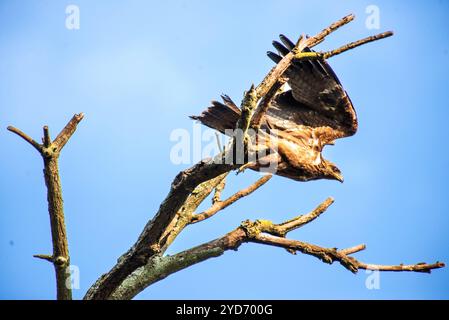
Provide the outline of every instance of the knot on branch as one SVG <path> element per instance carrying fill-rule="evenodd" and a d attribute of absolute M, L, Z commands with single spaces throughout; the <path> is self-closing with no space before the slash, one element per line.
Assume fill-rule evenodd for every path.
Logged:
<path fill-rule="evenodd" d="M 53 144 L 50 144 L 48 147 L 42 146 L 40 151 L 42 156 L 47 159 L 48 159 L 60 156 L 59 155 L 58 147 Z"/>
<path fill-rule="evenodd" d="M 319 253 L 318 256 L 321 261 L 328 264 L 332 264 L 334 261 L 334 260 L 333 256 L 332 256 L 326 252 L 321 252 L 323 253 Z M 311 249 L 310 251 L 306 248 L 304 252 L 304 253 L 308 254 L 312 254 L 313 252 Z"/>
<path fill-rule="evenodd" d="M 58 256 L 58 257 L 53 258 L 53 262 L 56 266 L 61 267 L 69 266 L 68 265 L 68 260 L 67 258 L 62 256 Z"/>

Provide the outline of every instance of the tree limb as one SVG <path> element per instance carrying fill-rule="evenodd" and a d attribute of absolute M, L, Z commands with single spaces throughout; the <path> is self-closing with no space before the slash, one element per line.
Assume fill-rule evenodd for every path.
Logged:
<path fill-rule="evenodd" d="M 430 273 L 432 269 L 442 268 L 446 265 L 440 261 L 433 264 L 420 263 L 413 265 L 382 265 L 368 264 L 361 262 L 347 254 L 351 252 L 351 248 L 338 251 L 336 248 L 326 248 L 300 241 L 287 239 L 282 237 L 277 237 L 272 235 L 260 233 L 249 240 L 253 242 L 280 247 L 300 252 L 305 254 L 314 256 L 324 262 L 330 264 L 337 261 L 348 270 L 356 274 L 359 269 L 377 270 L 380 271 L 398 271 L 421 272 Z M 358 248 L 362 247 L 364 245 L 360 245 Z"/>
<path fill-rule="evenodd" d="M 225 173 L 217 177 L 208 181 L 204 182 L 197 187 L 188 198 L 175 217 L 167 228 L 159 241 L 160 253 L 163 254 L 167 248 L 175 239 L 184 228 L 189 224 L 192 219 L 192 217 L 199 206 L 211 193 L 215 189 L 223 183 L 229 173 Z"/>
<path fill-rule="evenodd" d="M 147 264 L 138 269 L 122 282 L 120 286 L 111 294 L 110 299 L 121 300 L 126 300 L 131 299 L 150 285 L 161 280 L 174 273 L 211 258 L 221 256 L 226 250 L 236 250 L 246 238 L 245 231 L 241 228 L 237 228 L 224 236 L 196 247 L 184 251 L 171 256 L 159 257 L 155 257 L 149 260 Z"/>
<path fill-rule="evenodd" d="M 295 218 L 279 224 L 274 224 L 268 220 L 245 221 L 236 229 L 219 238 L 176 254 L 172 256 L 158 257 L 153 258 L 145 265 L 138 269 L 125 280 L 109 298 L 114 299 L 131 299 L 147 287 L 161 280 L 174 273 L 211 258 L 219 257 L 229 250 L 237 250 L 240 245 L 246 242 L 250 242 L 279 247 L 286 249 L 290 252 L 299 252 L 313 256 L 328 264 L 338 262 L 345 268 L 354 273 L 361 269 L 388 271 L 431 272 L 431 270 L 444 267 L 444 263 L 438 262 L 431 264 L 420 263 L 413 265 L 382 265 L 366 264 L 349 255 L 366 249 L 365 245 L 358 245 L 350 248 L 339 250 L 335 248 L 327 248 L 296 240 L 286 239 L 284 234 L 280 236 L 272 235 L 278 230 L 285 230 L 289 231 L 294 229 L 298 226 L 292 226 L 291 222 L 300 218 Z M 301 217 L 304 224 L 312 221 L 321 213 L 325 211 L 332 201 L 330 197 L 312 212 Z M 290 230 L 285 226 L 291 226 Z"/>
<path fill-rule="evenodd" d="M 224 154 L 220 154 L 213 159 L 203 160 L 192 167 L 179 173 L 174 180 L 168 195 L 161 205 L 154 218 L 147 223 L 135 244 L 121 257 L 116 265 L 107 273 L 102 276 L 93 284 L 84 297 L 86 299 L 107 299 L 112 292 L 134 271 L 145 264 L 152 256 L 160 254 L 160 246 L 158 243 L 164 233 L 189 196 L 198 185 L 206 181 L 217 177 L 239 167 L 239 165 L 223 162 Z"/>
<path fill-rule="evenodd" d="M 52 263 L 54 267 L 56 276 L 57 300 L 71 300 L 72 296 L 70 274 L 70 259 L 66 232 L 61 183 L 59 174 L 58 161 L 60 151 L 67 142 L 76 129 L 77 124 L 82 120 L 83 114 L 81 113 L 74 116 L 53 142 L 51 140 L 48 126 L 43 126 L 43 136 L 42 140 L 43 144 L 39 144 L 30 137 L 15 127 L 9 126 L 8 130 L 18 135 L 33 146 L 42 156 L 44 163 L 44 176 L 47 189 L 48 210 L 50 218 L 51 231 L 52 235 L 53 255 L 33 255 L 37 258 L 46 260 Z"/>

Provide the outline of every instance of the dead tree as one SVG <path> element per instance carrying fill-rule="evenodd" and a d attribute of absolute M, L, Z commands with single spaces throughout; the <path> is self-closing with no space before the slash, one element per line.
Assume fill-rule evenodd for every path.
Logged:
<path fill-rule="evenodd" d="M 431 270 L 444 267 L 444 263 L 438 262 L 432 264 L 422 263 L 407 265 L 384 265 L 363 263 L 351 255 L 365 249 L 364 243 L 347 249 L 327 248 L 297 240 L 287 238 L 288 233 L 309 223 L 324 213 L 333 202 L 332 198 L 327 199 L 310 212 L 280 223 L 275 223 L 267 220 L 245 221 L 224 236 L 170 256 L 164 253 L 181 232 L 191 224 L 198 223 L 210 218 L 242 198 L 247 196 L 268 182 L 273 177 L 267 174 L 255 182 L 226 199 L 221 199 L 221 193 L 225 187 L 227 174 L 242 167 L 232 160 L 234 147 L 241 145 L 245 151 L 245 139 L 232 139 L 229 145 L 212 159 L 206 159 L 179 173 L 172 182 L 170 190 L 155 216 L 147 223 L 136 241 L 127 252 L 120 257 L 110 271 L 103 274 L 90 288 L 83 299 L 131 299 L 147 287 L 174 273 L 211 258 L 218 257 L 230 250 L 237 250 L 240 245 L 250 242 L 284 248 L 294 255 L 298 252 L 313 256 L 325 263 L 339 262 L 346 269 L 354 273 L 361 269 L 387 271 L 431 272 Z M 49 261 L 54 265 L 56 276 L 57 299 L 71 299 L 70 278 L 69 268 L 70 260 L 65 226 L 61 185 L 58 169 L 58 158 L 62 149 L 75 131 L 78 124 L 83 118 L 83 113 L 74 116 L 57 137 L 52 142 L 47 125 L 43 129 L 42 143 L 37 142 L 18 129 L 11 126 L 7 129 L 18 135 L 38 150 L 44 161 L 44 175 L 47 188 L 48 209 L 50 218 L 53 246 L 53 255 L 38 254 L 34 256 Z M 271 70 L 257 87 L 252 86 L 243 99 L 241 107 L 242 112 L 237 127 L 245 132 L 252 126 L 256 128 L 273 95 L 284 82 L 283 73 L 295 59 L 326 59 L 366 43 L 391 36 L 392 32 L 386 32 L 354 42 L 328 52 L 302 52 L 305 47 L 311 48 L 319 44 L 331 33 L 354 19 L 354 15 L 348 15 L 312 37 L 301 37 L 292 51 L 283 57 L 281 61 Z M 197 213 L 198 206 L 213 192 L 212 205 L 207 210 Z"/>

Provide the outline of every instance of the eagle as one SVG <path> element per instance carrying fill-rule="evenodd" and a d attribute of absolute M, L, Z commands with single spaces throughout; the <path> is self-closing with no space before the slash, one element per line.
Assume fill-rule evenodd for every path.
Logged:
<path fill-rule="evenodd" d="M 269 154 L 245 164 L 244 168 L 260 171 L 268 164 L 275 164 L 275 174 L 299 181 L 305 181 L 321 179 L 329 179 L 343 182 L 342 173 L 336 165 L 323 157 L 322 150 L 327 145 L 332 145 L 336 139 L 347 137 L 355 134 L 358 126 L 356 113 L 349 97 L 335 73 L 325 59 L 303 59 L 293 60 L 283 76 L 288 80 L 270 101 L 267 109 L 260 121 L 257 137 L 250 139 L 254 151 L 263 148 L 270 150 Z M 213 101 L 209 107 L 198 116 L 190 116 L 199 122 L 222 133 L 232 132 L 241 116 L 241 110 L 228 96 L 222 95 L 223 102 Z M 267 52 L 269 58 L 277 63 L 294 48 L 295 44 L 284 35 L 280 35 L 280 41 L 273 41 L 273 46 L 279 53 Z M 311 52 L 311 48 L 305 47 L 302 52 Z"/>

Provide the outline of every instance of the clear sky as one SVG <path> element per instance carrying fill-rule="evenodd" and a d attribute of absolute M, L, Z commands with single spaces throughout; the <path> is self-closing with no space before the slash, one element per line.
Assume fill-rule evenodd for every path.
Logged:
<path fill-rule="evenodd" d="M 292 233 L 290 237 L 326 246 L 343 248 L 365 242 L 367 250 L 356 255 L 363 261 L 383 264 L 449 261 L 448 149 L 447 140 L 449 53 L 449 1 L 361 1 L 194 1 L 2 1 L 0 5 L 0 240 L 0 298 L 51 299 L 55 297 L 54 270 L 47 262 L 35 259 L 31 255 L 51 253 L 51 242 L 41 158 L 34 149 L 5 129 L 13 124 L 39 140 L 45 123 L 55 135 L 75 113 L 84 112 L 85 118 L 64 150 L 60 160 L 71 260 L 80 270 L 80 288 L 74 291 L 75 298 L 81 298 L 92 283 L 113 266 L 117 258 L 129 248 L 166 195 L 173 177 L 188 164 L 176 165 L 170 161 L 170 132 L 180 128 L 193 132 L 192 121 L 186 116 L 197 114 L 222 93 L 227 93 L 238 102 L 251 84 L 261 80 L 273 63 L 264 55 L 280 32 L 294 38 L 303 33 L 314 34 L 330 23 L 351 12 L 356 14 L 357 20 L 334 34 L 319 48 L 329 49 L 380 31 L 395 30 L 395 36 L 330 59 L 331 63 L 355 105 L 360 125 L 358 134 L 326 149 L 325 156 L 340 166 L 345 178 L 344 184 L 332 181 L 302 183 L 276 177 L 258 191 L 208 221 L 188 227 L 167 252 L 172 254 L 222 235 L 236 227 L 242 220 L 264 218 L 279 222 L 310 210 L 327 197 L 334 196 L 336 202 L 325 214 L 311 224 Z M 238 250 L 181 271 L 154 285 L 139 295 L 140 299 L 168 298 L 345 299 L 411 299 L 449 298 L 449 269 L 436 270 L 431 274 L 381 273 L 378 289 L 367 289 L 368 274 L 362 270 L 355 276 L 337 264 L 327 265 L 310 256 L 292 255 L 281 249 L 246 243 Z M 225 194 L 229 194 L 259 178 L 257 173 L 247 172 L 230 178 Z M 80 8 L 80 30 L 70 30 L 65 27 L 66 8 L 71 3 Z M 374 4 L 379 10 L 380 30 L 366 28 L 366 8 Z"/>

